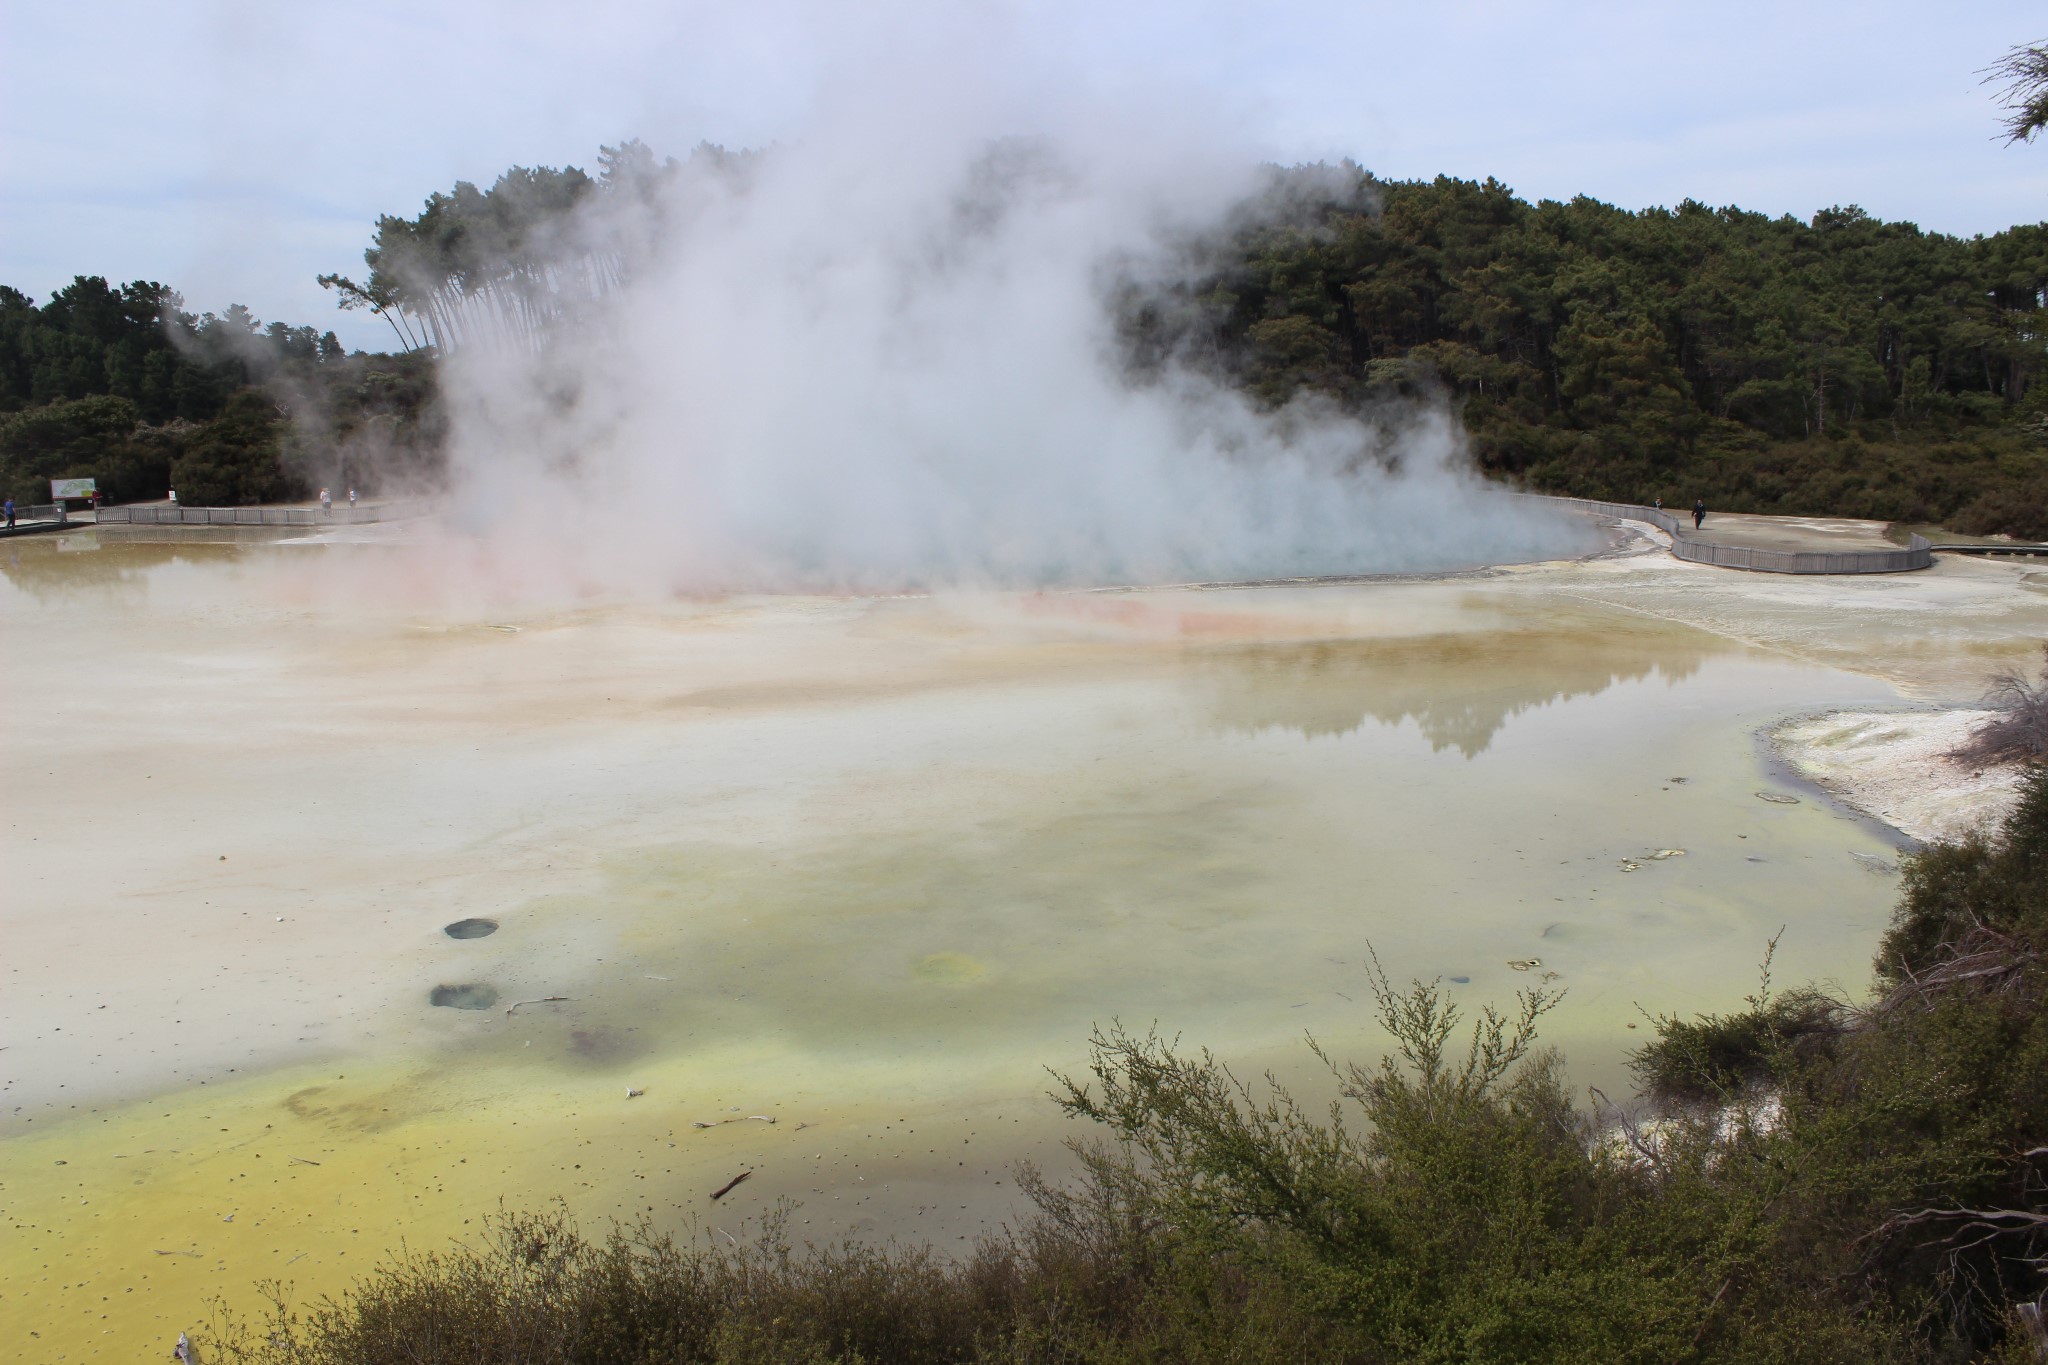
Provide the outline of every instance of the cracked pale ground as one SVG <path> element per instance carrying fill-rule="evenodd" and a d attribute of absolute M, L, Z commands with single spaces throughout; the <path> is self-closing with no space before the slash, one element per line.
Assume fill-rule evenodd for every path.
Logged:
<path fill-rule="evenodd" d="M 4 1312 L 34 1359 L 148 1359 L 222 1295 L 247 1307 L 263 1278 L 328 1293 L 398 1244 L 437 1247 L 504 1203 L 745 1233 L 777 1200 L 794 1200 L 799 1234 L 927 1237 L 953 1247 L 1016 1212 L 1010 1167 L 1021 1156 L 1061 1166 L 1045 1067 L 1077 1068 L 1091 1023 L 1121 1016 L 1321 1090 L 1300 1038 L 1311 1031 L 1340 1056 L 1374 1053 L 1361 961 L 1370 943 L 1397 978 L 1446 976 L 1461 1002 L 1500 1002 L 1540 978 L 1570 992 L 1548 1028 L 1579 1081 L 1623 1093 L 1635 1011 L 1729 1008 L 1751 987 L 1765 940 L 1784 926 L 1777 977 L 1861 984 L 1894 893 L 1895 838 L 1777 768 L 1754 734 L 1788 714 L 1970 699 L 1992 668 L 2026 663 L 2048 627 L 2048 595 L 2018 567 L 1964 562 L 1890 579 L 1787 579 L 1691 567 L 1650 552 L 1427 581 L 1230 591 L 861 599 L 603 600 L 543 612 L 437 604 L 415 592 L 404 545 L 11 544 L 1 551 L 5 767 Z M 436 985 L 489 987 L 497 1003 L 470 1012 L 427 1004 Z M 492 937 L 456 942 L 441 926 L 474 915 L 500 922 Z M 756 1174 L 716 1206 L 705 1196 L 742 1169 Z"/>

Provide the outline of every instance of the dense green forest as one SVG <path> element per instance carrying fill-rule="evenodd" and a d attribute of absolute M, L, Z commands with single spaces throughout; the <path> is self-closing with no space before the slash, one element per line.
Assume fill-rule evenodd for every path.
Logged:
<path fill-rule="evenodd" d="M 1391 397 L 1437 396 L 1456 405 L 1486 470 L 1543 491 L 1634 502 L 1707 500 L 1714 508 L 1947 523 L 1962 531 L 2048 536 L 2048 231 L 2043 223 L 1964 241 L 1838 207 L 1804 222 L 1691 203 L 1632 212 L 1588 199 L 1528 203 L 1494 181 L 1385 182 L 1350 166 L 1275 170 L 1270 192 L 1225 239 L 1192 245 L 1190 278 L 1168 289 L 1126 290 L 1123 305 L 1132 352 L 1142 367 L 1193 357 L 1275 405 L 1306 392 L 1356 406 Z"/>
<path fill-rule="evenodd" d="M 1870 991 L 1853 1000 L 1768 983 L 1731 1015 L 1649 1019 L 1655 1036 L 1636 1056 L 1644 1104 L 1580 1103 L 1537 1032 L 1552 999 L 1538 991 L 1467 1022 L 1435 982 L 1397 988 L 1376 966 L 1365 982 L 1394 1051 L 1373 1067 L 1331 1063 L 1329 1106 L 1234 1077 L 1210 1056 L 1112 1028 L 1094 1038 L 1091 1075 L 1056 1082 L 1059 1102 L 1096 1137 L 1079 1145 L 1084 1177 L 1062 1186 L 1022 1173 L 1037 1213 L 956 1260 L 923 1246 L 794 1245 L 787 1222 L 771 1223 L 757 1245 L 681 1244 L 641 1227 L 584 1237 L 559 1212 L 499 1218 L 482 1240 L 386 1261 L 337 1302 L 278 1307 L 273 1318 L 216 1324 L 219 1358 L 275 1365 L 435 1365 L 512 1359 L 558 1365 L 653 1365 L 657 1362 L 959 1363 L 1392 1362 L 1769 1362 L 1775 1365 L 2039 1361 L 2048 1350 L 2041 1314 L 2048 1272 L 2048 767 L 2034 766 L 2003 829 L 1913 855 Z M 2047 681 L 2025 688 L 2035 713 L 2048 709 Z"/>
<path fill-rule="evenodd" d="M 1274 407 L 1308 396 L 1360 411 L 1392 402 L 1447 402 L 1460 414 L 1480 464 L 1494 476 L 1545 492 L 1745 510 L 1945 524 L 1958 531 L 2048 538 L 2048 222 L 1963 240 L 1837 207 L 1802 221 L 1688 203 L 1633 212 L 1588 199 L 1529 203 L 1495 181 L 1385 181 L 1351 165 L 1271 168 L 1268 186 L 1207 237 L 1178 243 L 1178 269 L 1112 290 L 1134 383 L 1172 364 L 1197 366 Z M 607 200 L 653 205 L 682 166 L 630 141 L 601 149 L 599 170 L 513 167 L 486 190 L 464 181 L 429 198 L 418 215 L 377 220 L 364 283 L 323 275 L 344 308 L 365 308 L 390 323 L 400 355 L 344 355 L 330 333 L 257 322 L 240 308 L 193 318 L 163 285 L 80 278 L 39 308 L 17 290 L 0 290 L 0 415 L 0 482 L 22 500 L 52 474 L 94 473 L 113 498 L 159 496 L 175 477 L 187 502 L 246 502 L 304 494 L 314 482 L 370 482 L 381 469 L 427 478 L 438 465 L 434 357 L 471 344 L 539 345 L 567 307 L 616 287 L 631 273 L 630 251 L 606 243 Z M 752 156 L 705 146 L 685 165 L 743 184 Z"/>
<path fill-rule="evenodd" d="M 50 478 L 94 476 L 106 498 L 117 501 L 163 498 L 173 486 L 189 505 L 239 505 L 302 497 L 322 482 L 373 488 L 378 478 L 432 473 L 436 444 L 431 363 L 423 356 L 347 355 L 333 333 L 275 323 L 265 328 L 241 306 L 193 317 L 175 292 L 156 282 L 137 281 L 116 287 L 99 277 L 80 276 L 39 307 L 22 291 L 0 286 L 0 492 L 24 504 L 48 501 Z"/>
<path fill-rule="evenodd" d="M 1630 501 L 1707 502 L 1721 509 L 1939 522 L 1967 532 L 2048 537 L 2048 249 L 2048 223 L 1965 240 L 1835 207 L 1803 221 L 1693 203 L 1633 212 L 1589 199 L 1528 203 L 1495 181 L 1383 181 L 1352 165 L 1272 168 L 1268 186 L 1211 236 L 1182 243 L 1174 281 L 1123 285 L 1112 299 L 1137 379 L 1173 363 L 1199 366 L 1275 407 L 1307 393 L 1358 410 L 1391 401 L 1445 401 L 1460 411 L 1481 465 L 1492 474 L 1539 490 Z M 609 289 L 631 270 L 618 252 L 592 245 L 606 199 L 652 199 L 681 168 L 634 142 L 601 149 L 600 172 L 513 167 L 486 190 L 466 182 L 430 197 L 417 217 L 382 216 L 367 254 L 368 284 L 328 275 L 346 307 L 367 307 L 386 318 L 403 344 L 447 348 L 482 338 L 532 340 L 570 300 Z M 706 146 L 692 154 L 692 168 L 743 180 L 750 155 Z M 563 224 L 583 214 L 576 251 L 559 251 Z"/>

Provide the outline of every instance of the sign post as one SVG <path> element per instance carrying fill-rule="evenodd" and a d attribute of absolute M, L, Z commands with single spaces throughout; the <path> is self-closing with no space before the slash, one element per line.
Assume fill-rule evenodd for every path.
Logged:
<path fill-rule="evenodd" d="M 54 479 L 50 481 L 53 502 L 61 505 L 70 499 L 81 500 L 91 499 L 96 491 L 96 480 L 92 478 L 74 478 L 72 479 Z"/>

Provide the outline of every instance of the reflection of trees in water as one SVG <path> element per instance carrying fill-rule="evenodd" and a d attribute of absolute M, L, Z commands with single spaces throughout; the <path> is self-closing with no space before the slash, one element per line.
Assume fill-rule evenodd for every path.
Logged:
<path fill-rule="evenodd" d="M 1694 673 L 1707 655 L 1727 648 L 1712 638 L 1693 633 L 1617 631 L 1611 624 L 1604 628 L 1506 630 L 1294 644 L 1263 644 L 1199 651 L 1188 656 L 1192 683 L 1206 698 L 1213 718 L 1223 730 L 1249 732 L 1286 727 L 1310 737 L 1350 733 L 1370 718 L 1390 725 L 1413 719 L 1436 751 L 1454 747 L 1469 758 L 1483 752 L 1510 717 L 1559 699 L 1597 694 L 1616 683 L 1638 680 L 1657 673 L 1673 681 Z"/>
<path fill-rule="evenodd" d="M 99 536 L 97 532 L 43 534 L 25 543 L 7 543 L 0 550 L 0 571 L 13 586 L 42 601 L 65 600 L 112 593 L 131 600 L 141 593 L 151 572 L 171 563 L 219 564 L 231 561 L 241 553 L 237 545 L 191 541 L 153 543 Z"/>

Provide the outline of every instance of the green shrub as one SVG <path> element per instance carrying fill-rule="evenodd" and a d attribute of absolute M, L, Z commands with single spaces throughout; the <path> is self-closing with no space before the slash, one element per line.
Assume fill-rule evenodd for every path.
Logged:
<path fill-rule="evenodd" d="M 1934 971 L 1984 935 L 2002 936 L 2033 952 L 2048 951 L 2048 765 L 2034 765 L 2023 774 L 2017 808 L 1994 837 L 1977 831 L 1952 842 L 1935 844 L 1904 862 L 1902 897 L 1879 954 L 1878 969 L 1883 980 L 1893 985 Z"/>
<path fill-rule="evenodd" d="M 287 477 L 279 462 L 284 418 L 272 399 L 260 389 L 244 389 L 229 400 L 218 418 L 194 432 L 172 472 L 181 503 L 193 506 L 242 506 L 282 500 L 305 492 Z"/>
<path fill-rule="evenodd" d="M 95 476 L 97 464 L 110 452 L 125 450 L 139 421 L 136 405 L 124 398 L 102 395 L 46 404 L 0 418 L 0 494 L 13 497 L 18 503 L 48 503 L 51 478 L 74 477 L 74 470 Z"/>
<path fill-rule="evenodd" d="M 1733 1103 L 1747 1093 L 1774 1085 L 1803 1049 L 1832 1037 L 1840 1028 L 1841 1003 L 1819 991 L 1802 990 L 1762 1000 L 1746 1011 L 1728 1015 L 1708 1014 L 1688 1020 L 1670 1015 L 1653 1019 L 1656 1038 L 1631 1056 L 1631 1064 L 1648 1094 L 1665 1103 Z"/>

